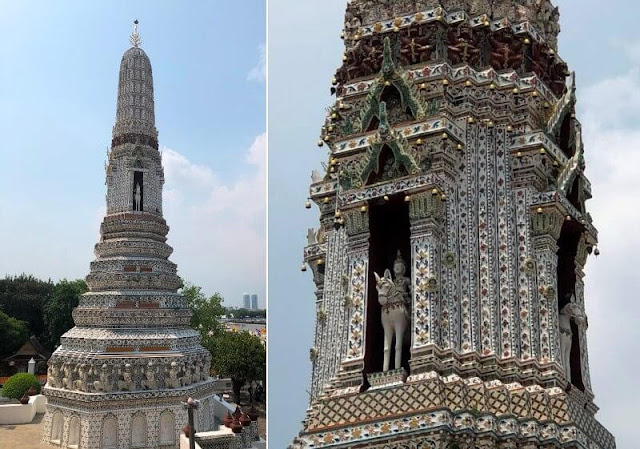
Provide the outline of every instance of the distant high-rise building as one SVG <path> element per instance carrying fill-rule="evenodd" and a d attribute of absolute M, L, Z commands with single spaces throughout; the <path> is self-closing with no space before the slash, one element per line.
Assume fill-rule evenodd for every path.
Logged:
<path fill-rule="evenodd" d="M 257 294 L 252 294 L 251 297 L 251 309 L 254 310 L 258 310 L 258 298 Z"/>
<path fill-rule="evenodd" d="M 243 308 L 248 309 L 252 308 L 251 307 L 251 298 L 250 294 L 246 293 L 244 294 L 243 295 Z"/>

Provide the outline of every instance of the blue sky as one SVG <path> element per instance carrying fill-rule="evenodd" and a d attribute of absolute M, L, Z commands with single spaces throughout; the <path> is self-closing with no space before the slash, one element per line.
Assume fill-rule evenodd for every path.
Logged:
<path fill-rule="evenodd" d="M 640 4 L 627 0 L 563 0 L 554 2 L 560 7 L 562 29 L 559 54 L 577 74 L 578 94 L 578 117 L 583 123 L 588 175 L 593 184 L 594 197 L 587 205 L 600 232 L 601 256 L 587 263 L 586 293 L 591 374 L 597 403 L 601 408 L 598 417 L 616 436 L 619 449 L 637 447 L 637 404 L 640 399 L 636 383 L 640 362 L 636 356 L 640 308 L 637 298 L 640 285 L 636 261 L 640 250 L 640 235 L 637 231 L 640 210 L 637 206 L 640 195 L 640 127 L 640 41 L 635 32 L 640 11 Z M 326 149 L 318 149 L 316 144 L 327 106 L 331 104 L 330 81 L 341 60 L 343 46 L 340 37 L 346 0 L 328 0 L 313 2 L 269 0 L 269 332 L 270 446 L 284 449 L 299 430 L 307 406 L 310 377 L 309 349 L 313 344 L 315 309 L 311 272 L 299 272 L 307 227 L 318 227 L 318 210 L 304 210 L 312 168 L 319 169 L 321 161 L 326 161 Z"/>
<path fill-rule="evenodd" d="M 258 293 L 262 306 L 265 298 L 265 184 L 266 168 L 264 50 L 265 39 L 265 1 L 257 0 L 237 2 L 191 1 L 187 2 L 138 0 L 101 2 L 63 1 L 0 1 L 0 135 L 4 136 L 0 145 L 0 275 L 27 272 L 43 278 L 77 278 L 86 276 L 104 209 L 104 162 L 115 116 L 118 70 L 122 53 L 128 48 L 133 19 L 139 19 L 142 46 L 151 59 L 154 75 L 157 125 L 165 166 L 165 217 L 171 227 L 169 243 L 176 249 L 172 257 L 184 279 L 203 286 L 208 295 L 218 291 L 226 297 L 226 304 L 240 304 L 243 291 Z"/>

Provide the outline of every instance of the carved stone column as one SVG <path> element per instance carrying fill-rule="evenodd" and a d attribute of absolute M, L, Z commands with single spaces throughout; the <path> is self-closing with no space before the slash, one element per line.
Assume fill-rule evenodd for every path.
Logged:
<path fill-rule="evenodd" d="M 538 293 L 537 310 L 530 313 L 537 313 L 536 321 L 539 327 L 539 341 L 531 343 L 538 344 L 540 349 L 539 356 L 542 363 L 557 362 L 561 367 L 563 362 L 560 358 L 560 348 L 558 318 L 558 301 L 557 280 L 558 250 L 557 241 L 560 235 L 565 217 L 556 209 L 532 211 L 531 219 L 535 260 L 525 260 L 521 268 L 531 276 L 537 276 Z"/>
<path fill-rule="evenodd" d="M 365 347 L 367 327 L 367 301 L 369 265 L 369 216 L 366 209 L 354 208 L 343 213 L 346 235 L 346 256 L 347 262 L 344 286 L 346 294 L 344 304 L 346 310 L 345 317 L 347 324 L 347 341 L 346 354 L 341 366 L 338 376 L 341 387 L 352 387 L 359 386 L 362 382 L 362 371 L 364 367 Z"/>
<path fill-rule="evenodd" d="M 313 280 L 316 287 L 315 293 L 316 299 L 316 309 L 319 316 L 328 314 L 328 303 L 325 299 L 325 280 L 328 249 L 335 245 L 334 230 L 331 224 L 335 205 L 335 199 L 331 201 L 328 197 L 317 202 L 321 212 L 320 227 L 314 236 L 310 236 L 309 245 L 305 250 L 305 261 L 309 266 L 313 274 Z M 325 354 L 323 349 L 326 345 L 327 338 L 326 320 L 316 320 L 314 347 L 310 348 L 309 354 L 312 365 L 311 400 L 321 393 L 326 380 L 324 372 L 326 368 Z"/>
<path fill-rule="evenodd" d="M 411 373 L 416 374 L 429 368 L 430 361 L 436 346 L 441 346 L 440 327 L 438 321 L 441 315 L 440 306 L 440 294 L 439 290 L 441 266 L 444 207 L 442 196 L 435 191 L 413 194 L 410 199 L 411 245 L 412 306 Z"/>

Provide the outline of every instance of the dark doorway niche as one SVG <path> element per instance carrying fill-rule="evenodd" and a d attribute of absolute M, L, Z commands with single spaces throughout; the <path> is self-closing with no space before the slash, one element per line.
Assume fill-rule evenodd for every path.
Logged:
<path fill-rule="evenodd" d="M 576 279 L 576 269 L 575 260 L 580 239 L 584 230 L 584 226 L 573 220 L 566 220 L 563 225 L 560 237 L 558 241 L 558 266 L 557 273 L 558 311 L 561 311 L 575 293 Z M 571 325 L 573 337 L 570 359 L 571 373 L 571 383 L 584 392 L 584 388 L 580 359 L 580 346 L 577 324 L 572 320 Z"/>
<path fill-rule="evenodd" d="M 581 181 L 580 176 L 577 176 L 572 185 L 567 197 L 570 203 L 580 212 L 584 212 L 582 205 L 581 198 L 581 191 L 582 185 Z"/>
<path fill-rule="evenodd" d="M 406 276 L 411 277 L 410 227 L 408 203 L 404 201 L 404 195 L 400 194 L 389 197 L 388 202 L 382 199 L 370 202 L 369 207 L 370 240 L 367 309 L 365 365 L 364 374 L 379 372 L 383 369 L 384 334 L 381 318 L 381 309 L 378 299 L 374 271 L 381 276 L 387 268 L 393 272 L 393 265 L 399 249 L 407 267 Z M 409 372 L 409 360 L 411 343 L 410 334 L 412 326 L 410 322 L 404 340 L 402 366 Z M 391 349 L 391 361 L 390 368 L 394 370 L 395 341 Z M 369 387 L 365 376 L 365 388 Z"/>
<path fill-rule="evenodd" d="M 563 120 L 560 130 L 559 141 L 558 139 L 559 146 L 565 155 L 570 158 L 574 155 L 576 149 L 571 146 L 572 128 L 572 121 L 571 114 L 567 113 Z"/>
<path fill-rule="evenodd" d="M 132 204 L 134 205 L 133 210 L 136 210 L 136 197 L 135 199 L 136 188 L 139 184 L 140 188 L 140 201 L 139 210 L 144 212 L 144 194 L 143 171 L 134 171 L 134 175 L 132 193 Z"/>

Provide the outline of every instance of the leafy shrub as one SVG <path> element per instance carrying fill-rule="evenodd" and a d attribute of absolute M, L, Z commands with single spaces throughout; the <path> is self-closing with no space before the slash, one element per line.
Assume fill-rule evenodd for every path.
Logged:
<path fill-rule="evenodd" d="M 34 375 L 27 373 L 19 373 L 10 377 L 3 386 L 2 392 L 2 396 L 9 398 L 17 399 L 21 398 L 28 389 L 33 386 L 39 395 L 42 386 Z"/>

